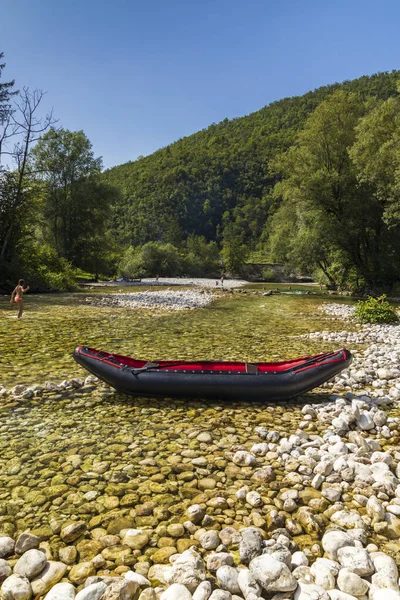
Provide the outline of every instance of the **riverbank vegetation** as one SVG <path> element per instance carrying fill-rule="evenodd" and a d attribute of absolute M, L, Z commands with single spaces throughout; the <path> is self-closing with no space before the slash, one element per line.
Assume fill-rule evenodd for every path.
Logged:
<path fill-rule="evenodd" d="M 42 91 L 17 90 L 13 80 L 2 82 L 4 63 L 0 67 L 0 289 L 6 289 L 22 276 L 29 280 L 32 289 L 71 289 L 79 277 L 137 277 L 163 275 L 215 276 L 224 272 L 241 276 L 244 264 L 255 256 L 284 265 L 286 272 L 299 271 L 335 288 L 374 292 L 381 290 L 395 292 L 400 280 L 400 121 L 399 70 L 320 88 L 303 96 L 283 99 L 243 118 L 222 121 L 138 160 L 103 171 L 101 158 L 95 156 L 90 141 L 82 131 L 72 132 L 60 126 L 52 114 L 41 115 Z"/>

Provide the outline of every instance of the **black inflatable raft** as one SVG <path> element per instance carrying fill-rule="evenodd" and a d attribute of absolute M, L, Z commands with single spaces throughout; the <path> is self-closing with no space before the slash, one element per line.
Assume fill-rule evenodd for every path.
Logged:
<path fill-rule="evenodd" d="M 283 362 L 257 363 L 207 361 L 192 362 L 184 361 L 163 361 L 149 362 L 80 346 L 74 350 L 74 359 L 87 370 L 120 392 L 142 396 L 160 396 L 192 398 L 208 398 L 268 401 L 284 400 L 298 396 L 320 385 L 336 375 L 349 366 L 352 360 L 352 354 L 345 349 L 314 356 L 308 356 Z"/>

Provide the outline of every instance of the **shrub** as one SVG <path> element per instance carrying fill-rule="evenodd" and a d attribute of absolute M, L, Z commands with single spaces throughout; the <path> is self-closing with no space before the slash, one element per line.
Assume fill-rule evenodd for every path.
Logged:
<path fill-rule="evenodd" d="M 383 295 L 377 298 L 370 297 L 366 300 L 357 302 L 355 309 L 355 314 L 357 319 L 364 323 L 390 323 L 397 322 L 399 318 L 396 312 L 386 300 L 386 295 Z"/>
<path fill-rule="evenodd" d="M 264 280 L 267 281 L 275 281 L 277 280 L 277 276 L 274 270 L 270 267 L 267 267 L 263 269 L 262 274 Z"/>
<path fill-rule="evenodd" d="M 170 276 L 175 276 L 180 274 L 181 270 L 181 262 L 178 250 L 172 244 L 168 243 L 164 244 L 160 242 L 147 242 L 144 246 L 135 248 L 130 247 L 125 251 L 119 264 L 118 270 L 120 274 L 126 278 L 139 277 Z"/>

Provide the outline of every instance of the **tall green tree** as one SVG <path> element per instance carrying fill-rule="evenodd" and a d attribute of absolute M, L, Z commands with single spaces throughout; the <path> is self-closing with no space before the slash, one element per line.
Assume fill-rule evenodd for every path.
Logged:
<path fill-rule="evenodd" d="M 304 129 L 298 136 L 296 145 L 276 161 L 276 168 L 282 173 L 283 179 L 280 188 L 282 203 L 276 214 L 270 221 L 268 227 L 272 240 L 287 228 L 282 217 L 283 211 L 293 223 L 292 233 L 287 242 L 291 249 L 292 257 L 301 255 L 305 238 L 312 242 L 313 251 L 310 257 L 309 269 L 325 266 L 325 272 L 339 284 L 343 282 L 343 277 L 348 280 L 352 270 L 356 285 L 377 285 L 384 278 L 388 254 L 392 249 L 388 243 L 387 233 L 382 226 L 382 209 L 371 193 L 369 187 L 358 180 L 349 152 L 356 138 L 356 126 L 366 110 L 365 103 L 355 94 L 337 91 L 318 106 L 307 122 Z M 337 268 L 338 256 L 341 269 Z M 342 273 L 334 277 L 334 271 Z"/>
<path fill-rule="evenodd" d="M 56 130 L 52 128 L 40 139 L 32 152 L 32 168 L 43 183 L 45 191 L 45 213 L 48 220 L 51 240 L 59 256 L 82 268 L 91 268 L 98 273 L 99 266 L 104 260 L 103 252 L 107 246 L 106 239 L 107 220 L 110 216 L 111 207 L 119 194 L 113 187 L 99 180 L 101 168 L 101 158 L 95 158 L 91 143 L 82 131 L 74 132 L 63 129 Z"/>
<path fill-rule="evenodd" d="M 393 226 L 400 224 L 400 97 L 396 96 L 380 103 L 361 120 L 356 129 L 357 136 L 355 142 L 350 150 L 350 155 L 356 167 L 358 176 L 360 181 L 370 185 L 375 197 L 383 208 L 383 215 L 386 222 Z"/>

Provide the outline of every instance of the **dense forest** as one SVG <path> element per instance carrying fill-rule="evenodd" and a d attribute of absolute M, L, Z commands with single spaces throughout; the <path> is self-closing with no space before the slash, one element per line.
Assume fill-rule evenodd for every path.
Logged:
<path fill-rule="evenodd" d="M 14 81 L 0 82 L 0 156 L 8 150 L 14 165 L 0 170 L 0 287 L 21 273 L 41 286 L 64 288 L 72 285 L 76 277 L 168 275 L 174 274 L 215 275 L 222 270 L 239 276 L 245 261 L 277 262 L 335 287 L 359 290 L 393 289 L 400 279 L 400 70 L 319 88 L 300 97 L 287 98 L 271 104 L 246 117 L 223 121 L 147 156 L 102 172 L 101 159 L 94 157 L 91 144 L 83 132 L 72 132 L 58 127 L 51 114 L 39 118 L 40 92 L 26 90 L 16 95 Z M 17 140 L 16 148 L 10 152 L 9 139 Z"/>

